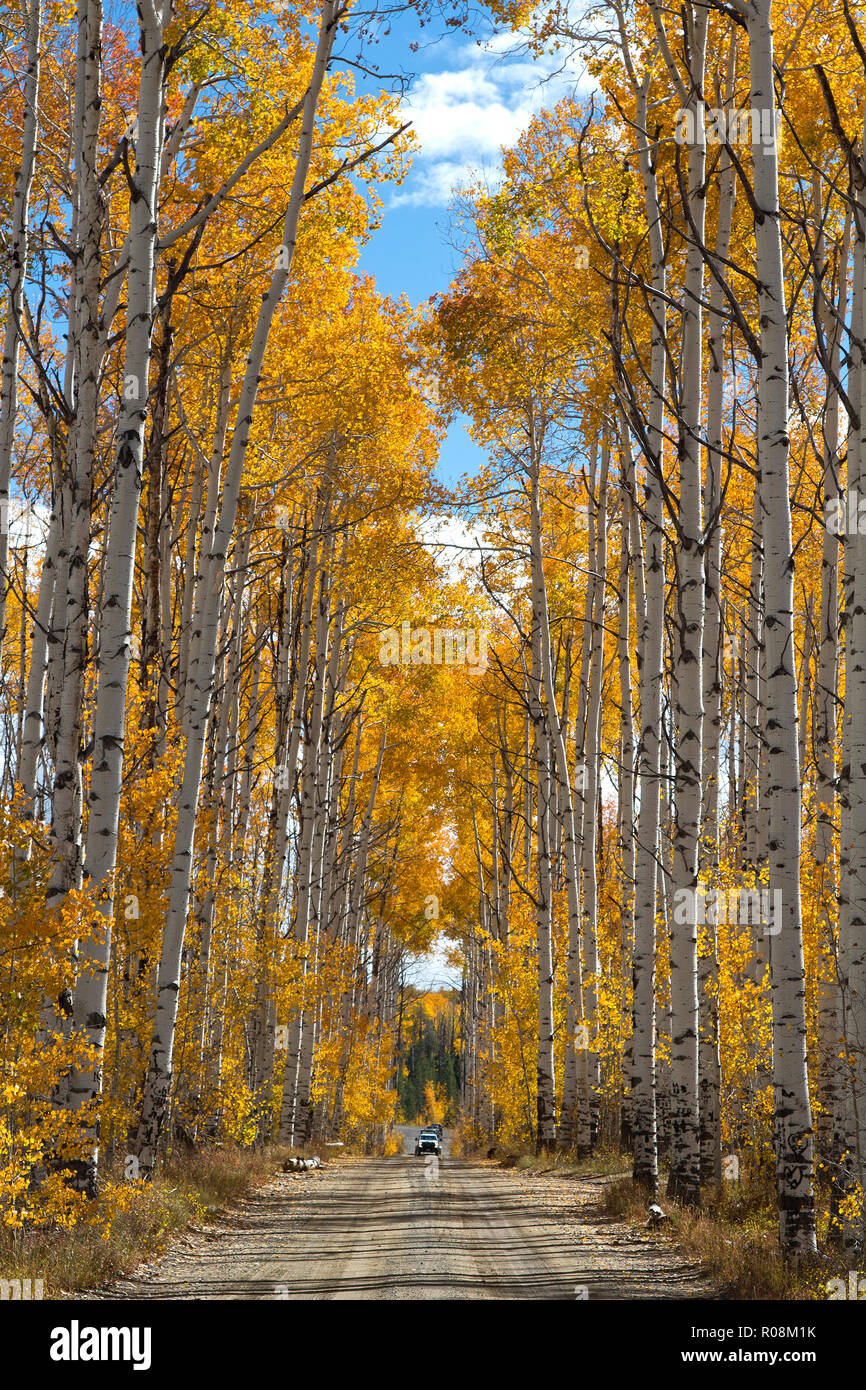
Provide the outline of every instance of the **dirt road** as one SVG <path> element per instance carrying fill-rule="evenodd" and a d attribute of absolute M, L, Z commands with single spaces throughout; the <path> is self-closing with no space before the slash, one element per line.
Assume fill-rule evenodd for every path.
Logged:
<path fill-rule="evenodd" d="M 108 1299 L 287 1299 L 291 1300 L 466 1299 L 706 1299 L 718 1296 L 706 1279 L 667 1242 L 608 1220 L 599 1212 L 600 1180 L 543 1176 L 450 1157 L 446 1141 L 440 1161 L 413 1157 L 411 1137 L 404 1157 L 338 1161 L 315 1173 L 281 1176 L 216 1225 L 184 1236 L 163 1257 L 103 1294 Z"/>

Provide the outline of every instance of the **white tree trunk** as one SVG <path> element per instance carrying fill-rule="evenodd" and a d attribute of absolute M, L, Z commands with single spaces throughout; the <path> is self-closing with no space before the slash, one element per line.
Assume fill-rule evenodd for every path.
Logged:
<path fill-rule="evenodd" d="M 781 930 L 771 937 L 777 1186 L 782 1251 L 787 1255 L 803 1255 L 816 1250 L 813 1186 L 813 1140 L 806 1053 L 805 987 L 800 894 L 800 799 L 793 613 L 793 567 L 788 459 L 788 366 L 785 292 L 778 194 L 777 142 L 763 147 L 753 128 L 755 198 L 762 215 L 756 219 L 756 273 L 759 284 L 761 362 L 759 368 L 758 445 L 765 567 L 766 734 L 769 777 L 770 892 L 782 894 Z M 768 114 L 769 130 L 776 131 L 771 0 L 755 0 L 745 11 L 749 37 L 752 107 Z"/>
<path fill-rule="evenodd" d="M 16 174 L 11 223 L 6 241 L 8 272 L 2 364 L 0 371 L 0 651 L 5 635 L 5 619 L 8 584 L 7 572 L 10 528 L 9 491 L 15 438 L 21 323 L 28 266 L 30 193 L 35 169 L 38 127 L 41 62 L 41 0 L 30 0 L 24 13 L 26 54 L 23 88 L 24 113 L 21 145 L 20 166 Z"/>
<path fill-rule="evenodd" d="M 677 641 L 674 661 L 676 701 L 673 738 L 676 812 L 674 822 L 672 891 L 687 896 L 691 911 L 671 914 L 671 1024 L 672 1032 L 670 1112 L 671 1148 L 668 1196 L 694 1206 L 700 1200 L 700 1157 L 698 1083 L 698 994 L 697 895 L 700 832 L 703 729 L 703 697 L 702 664 L 704 597 L 701 449 L 703 368 L 703 297 L 706 145 L 702 115 L 708 10 L 691 6 L 683 11 L 683 26 L 688 19 L 688 37 L 683 37 L 687 60 L 687 84 L 681 90 L 692 119 L 693 134 L 688 145 L 688 203 L 690 228 L 683 287 L 681 394 L 678 424 L 679 493 L 676 538 Z"/>
<path fill-rule="evenodd" d="M 536 833 L 537 902 L 536 915 L 538 1003 L 538 1036 L 536 1102 L 536 1146 L 539 1152 L 554 1150 L 556 1142 L 553 999 L 552 898 L 553 887 L 550 854 L 550 833 L 553 791 L 550 760 L 550 740 L 546 713 L 542 698 L 544 682 L 543 673 L 542 629 L 543 615 L 537 585 L 533 585 L 531 645 L 531 668 L 529 684 L 530 710 L 533 725 L 537 796 Z M 536 439 L 530 443 L 534 464 L 529 488 L 538 487 Z"/>
<path fill-rule="evenodd" d="M 159 8 L 143 4 L 139 15 L 141 52 L 138 119 L 131 209 L 124 383 L 117 428 L 118 444 L 109 539 L 105 568 L 92 771 L 88 805 L 89 821 L 84 867 L 87 884 L 97 892 L 98 930 L 82 943 L 80 975 L 75 997 L 74 1027 L 97 1051 L 94 1067 L 70 1073 L 69 1106 L 74 1111 L 96 1104 L 101 1089 L 107 989 L 122 778 L 127 686 L 131 654 L 131 611 L 154 308 L 158 183 L 165 117 L 163 94 L 165 52 L 162 35 L 172 9 L 169 2 Z M 77 1172 L 77 1185 L 93 1195 L 97 1185 L 98 1125 L 94 1114 L 87 1119 L 92 1148 Z"/>
<path fill-rule="evenodd" d="M 641 731 L 638 762 L 639 798 L 635 884 L 635 937 L 633 971 L 634 1025 L 634 1070 L 632 1078 L 632 1119 L 635 1179 L 654 1194 L 658 1186 L 655 1049 L 656 898 L 659 817 L 660 732 L 662 700 L 662 662 L 665 585 L 662 496 L 658 480 L 662 454 L 666 360 L 666 273 L 656 177 L 648 137 L 648 113 L 649 77 L 635 88 L 639 161 L 644 188 L 652 266 L 652 341 L 650 370 L 651 394 L 646 442 L 647 457 L 644 504 L 645 528 L 645 610 L 643 628 L 639 638 Z"/>
<path fill-rule="evenodd" d="M 192 661 L 187 688 L 185 717 L 187 742 L 179 804 L 171 887 L 157 985 L 158 998 L 137 1145 L 143 1172 L 152 1173 L 171 1087 L 181 957 L 189 903 L 193 849 L 208 711 L 213 682 L 220 603 L 227 555 L 234 527 L 241 483 L 265 352 L 276 309 L 288 280 L 312 152 L 318 102 L 336 34 L 336 7 L 332 0 L 324 0 L 313 69 L 305 97 L 294 173 L 283 228 L 283 257 L 260 304 L 239 399 L 229 459 L 222 493 L 220 517 L 205 566 L 206 589 L 198 650 Z"/>

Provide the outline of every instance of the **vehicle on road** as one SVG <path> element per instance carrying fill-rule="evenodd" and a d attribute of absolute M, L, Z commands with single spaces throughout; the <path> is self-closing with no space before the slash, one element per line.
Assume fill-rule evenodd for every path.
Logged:
<path fill-rule="evenodd" d="M 431 1153 L 441 1156 L 441 1143 L 439 1135 L 433 1130 L 421 1131 L 416 1140 L 415 1151 L 416 1156 L 427 1153 Z"/>

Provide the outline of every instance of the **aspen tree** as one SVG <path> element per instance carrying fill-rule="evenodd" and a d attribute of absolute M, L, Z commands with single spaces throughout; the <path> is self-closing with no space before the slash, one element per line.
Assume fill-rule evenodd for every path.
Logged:
<path fill-rule="evenodd" d="M 800 870 L 801 845 L 796 673 L 794 663 L 792 557 L 788 457 L 788 402 L 789 374 L 785 290 L 779 210 L 773 29 L 770 0 L 734 0 L 733 8 L 745 23 L 749 39 L 751 109 L 766 113 L 771 140 L 763 145 L 752 124 L 756 262 L 760 313 L 760 349 L 758 391 L 758 451 L 764 562 L 766 685 L 764 720 L 769 788 L 769 888 L 782 893 L 782 927 L 770 940 L 773 1014 L 776 1164 L 781 1246 L 785 1255 L 802 1255 L 816 1249 L 813 1179 L 813 1128 L 808 1086 Z"/>
<path fill-rule="evenodd" d="M 705 606 L 703 631 L 702 680 L 704 707 L 701 863 L 711 882 L 717 881 L 719 865 L 719 788 L 721 776 L 722 683 L 724 670 L 722 624 L 722 485 L 724 434 L 723 422 L 725 334 L 722 290 L 717 277 L 712 274 L 708 294 L 708 342 L 706 424 L 707 449 L 704 482 L 704 522 L 708 534 L 704 559 Z M 699 1050 L 700 1182 L 720 1184 L 722 1179 L 720 1069 L 718 1015 L 718 949 L 716 925 L 709 923 L 705 947 L 699 959 Z M 729 154 L 724 149 L 719 160 L 719 198 L 714 253 L 719 269 L 724 265 L 729 253 L 737 183 Z M 718 108 L 729 109 L 736 65 L 736 33 L 731 34 L 724 99 L 717 83 L 716 91 Z"/>
<path fill-rule="evenodd" d="M 38 134 L 41 69 L 42 0 L 30 0 L 23 9 L 26 57 L 22 92 L 23 112 L 20 165 L 16 173 L 11 222 L 7 242 L 8 271 L 2 361 L 0 369 L 0 645 L 5 635 L 10 523 L 10 485 L 18 401 L 18 384 L 25 285 L 28 272 L 30 197 L 35 170 Z"/>
<path fill-rule="evenodd" d="M 81 946 L 81 971 L 75 998 L 75 1025 L 100 1055 L 106 1031 L 105 1005 L 113 907 L 112 875 L 115 865 L 123 764 L 125 705 L 131 652 L 130 616 L 153 320 L 158 181 L 164 133 L 163 87 L 165 70 L 164 30 L 172 11 L 170 2 L 157 7 L 149 2 L 140 9 L 140 82 L 131 213 L 123 396 L 121 402 L 109 547 L 106 559 L 102 616 L 102 636 L 94 732 L 94 755 L 88 799 L 89 817 L 83 872 L 88 883 L 105 894 L 98 906 L 94 932 Z M 91 1071 L 70 1076 L 69 1099 L 73 1111 L 95 1101 L 102 1084 L 100 1062 Z M 97 1184 L 98 1130 L 92 1129 L 94 1144 L 76 1179 L 92 1196 Z"/>
<path fill-rule="evenodd" d="M 239 397 L 236 420 L 222 493 L 219 517 L 205 566 L 206 590 L 202 611 L 200 636 L 191 662 L 186 699 L 187 744 L 177 829 L 168 918 L 166 924 L 158 986 L 157 1011 L 137 1142 L 138 1156 L 145 1174 L 152 1172 L 171 1086 L 171 1062 L 177 1011 L 178 976 L 189 901 L 192 852 L 210 692 L 213 679 L 222 580 L 230 538 L 234 530 L 241 481 L 266 347 L 274 315 L 288 280 L 313 147 L 317 106 L 341 14 L 333 0 L 324 1 L 310 80 L 304 98 L 297 155 L 283 229 L 284 260 L 272 274 L 270 284 L 261 301 Z"/>
<path fill-rule="evenodd" d="M 543 683 L 543 648 L 542 644 L 543 602 L 537 580 L 533 589 L 529 687 L 530 711 L 533 726 L 537 797 L 537 886 L 536 935 L 538 990 L 538 1041 L 536 1107 L 536 1145 L 539 1152 L 552 1151 L 556 1145 L 555 1084 L 553 1038 L 552 877 L 550 855 L 550 840 L 552 793 L 549 722 L 542 698 Z M 538 456 L 540 445 L 537 420 L 530 423 L 531 489 L 538 489 Z M 537 497 L 533 513 L 538 514 Z"/>
<path fill-rule="evenodd" d="M 664 584 L 662 497 L 659 482 L 661 470 L 666 366 L 666 272 L 654 155 L 650 145 L 647 109 L 651 79 L 647 73 L 639 81 L 630 57 L 623 14 L 617 13 L 624 62 L 635 94 L 639 163 L 644 190 L 652 269 L 652 327 L 650 416 L 645 437 L 648 451 L 643 509 L 646 529 L 644 548 L 645 580 L 645 616 L 640 641 L 639 671 L 641 722 L 638 765 L 640 807 L 636 835 L 634 985 L 634 1067 L 631 1096 L 635 1179 L 655 1194 L 658 1183 L 655 1086 L 655 992 L 657 851 L 659 828 L 659 799 L 661 696 Z"/>

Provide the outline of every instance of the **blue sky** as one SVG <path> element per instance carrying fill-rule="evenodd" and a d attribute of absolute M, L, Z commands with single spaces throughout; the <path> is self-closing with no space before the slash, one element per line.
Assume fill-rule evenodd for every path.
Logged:
<path fill-rule="evenodd" d="M 449 238 L 452 191 L 479 172 L 493 185 L 501 172 L 500 148 L 514 144 L 535 113 L 578 89 L 589 90 L 582 66 L 576 61 L 530 58 L 518 34 L 495 33 L 489 19 L 477 10 L 472 17 L 472 34 L 448 29 L 433 3 L 431 20 L 422 28 L 413 8 L 380 21 L 377 42 L 365 46 L 364 65 L 377 68 L 379 76 L 352 69 L 357 89 L 397 88 L 391 74 L 404 79 L 403 119 L 411 120 L 420 145 L 409 177 L 399 188 L 383 187 L 384 211 L 382 224 L 361 252 L 360 269 L 374 276 L 381 293 L 396 296 L 404 292 L 414 305 L 447 288 L 459 267 L 460 257 Z M 455 483 L 463 473 L 475 472 L 484 458 L 459 421 L 451 429 L 442 449 L 438 473 L 444 483 Z M 106 0 L 106 15 L 133 37 L 136 17 L 130 0 Z M 357 58 L 357 45 L 350 38 L 345 57 Z M 341 67 L 338 46 L 333 67 Z M 396 0 L 380 0 L 384 9 Z"/>
<path fill-rule="evenodd" d="M 473 36 L 446 29 L 436 18 L 422 31 L 414 11 L 393 18 L 391 33 L 370 50 L 382 74 L 399 73 L 410 78 L 403 104 L 403 118 L 411 120 L 420 145 L 410 175 L 399 188 L 385 188 L 383 222 L 362 251 L 360 268 L 374 276 L 381 292 L 395 296 L 404 293 L 415 305 L 446 289 L 459 268 L 460 255 L 452 240 L 450 208 L 454 191 L 476 173 L 495 185 L 501 169 L 500 148 L 514 144 L 537 111 L 586 86 L 582 69 L 575 64 L 549 60 L 531 61 L 517 34 L 493 34 L 489 26 Z M 484 458 L 460 422 L 455 422 L 444 442 L 438 472 L 444 482 L 453 483 L 465 472 L 475 472 Z M 359 87 L 373 81 L 355 74 Z M 411 52 L 411 43 L 419 43 L 418 52 Z"/>
<path fill-rule="evenodd" d="M 500 151 L 517 140 L 539 109 L 552 106 L 565 95 L 589 90 L 580 68 L 570 64 L 557 73 L 553 62 L 531 62 L 514 34 L 485 35 L 486 43 L 432 24 L 422 32 L 412 13 L 395 20 L 391 33 L 374 51 L 381 72 L 414 73 L 403 103 L 404 119 L 411 119 L 420 144 L 409 178 L 397 189 L 383 189 L 384 210 L 382 224 L 363 249 L 359 267 L 375 277 L 380 292 L 396 296 L 404 292 L 415 305 L 446 289 L 460 267 L 460 252 L 452 243 L 450 208 L 454 192 L 475 172 L 494 185 L 501 171 Z M 484 461 L 484 453 L 474 445 L 461 422 L 454 423 L 442 448 L 438 473 L 443 482 L 453 485 L 463 473 L 474 473 Z M 444 942 L 412 963 L 412 981 L 425 989 L 445 983 L 459 987 L 459 973 L 447 966 Z M 474 538 L 461 520 L 444 523 L 440 539 L 465 544 Z M 410 51 L 412 41 L 421 41 L 418 53 Z"/>

